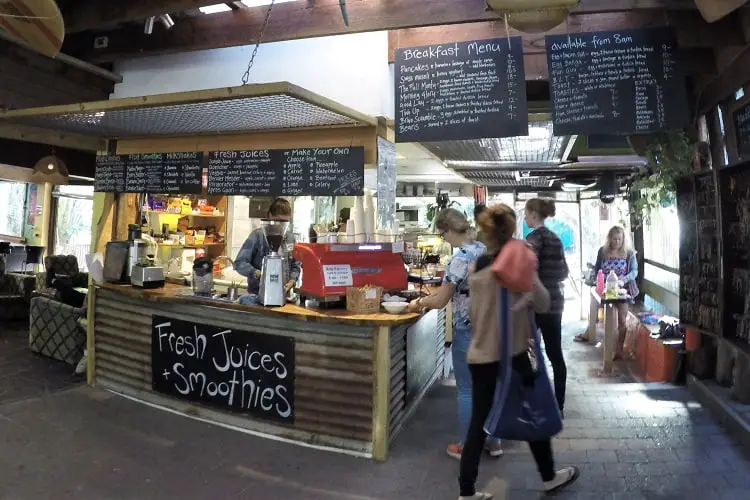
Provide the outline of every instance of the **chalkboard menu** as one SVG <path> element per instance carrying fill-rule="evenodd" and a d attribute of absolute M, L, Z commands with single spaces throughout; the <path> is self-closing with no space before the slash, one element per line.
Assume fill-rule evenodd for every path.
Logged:
<path fill-rule="evenodd" d="M 750 158 L 750 102 L 733 111 L 733 120 L 737 149 L 740 157 L 746 158 Z"/>
<path fill-rule="evenodd" d="M 552 95 L 554 135 L 616 134 L 644 134 L 663 130 L 683 128 L 690 120 L 684 75 L 677 61 L 677 44 L 673 33 L 667 28 L 609 31 L 549 36 L 545 37 Z"/>
<path fill-rule="evenodd" d="M 734 339 L 750 348 L 750 296 L 750 161 L 719 171 L 720 178 L 723 249 L 723 264 L 725 273 L 724 286 L 724 326 L 723 330 L 726 337 Z"/>
<path fill-rule="evenodd" d="M 508 39 L 494 39 L 397 49 L 395 57 L 396 142 L 446 141 L 528 135 L 528 120 L 522 38 L 515 37 Z"/>
<path fill-rule="evenodd" d="M 717 211 L 717 190 L 713 172 L 697 173 L 694 178 L 696 215 L 696 230 L 698 277 L 696 292 L 697 296 L 697 327 L 707 332 L 718 335 L 721 330 L 721 316 L 719 306 L 720 278 L 719 243 L 720 236 Z"/>
<path fill-rule="evenodd" d="M 679 318 L 683 323 L 691 325 L 698 325 L 698 313 L 700 305 L 700 295 L 698 289 L 700 267 L 698 261 L 697 228 L 697 216 L 694 180 L 692 176 L 677 181 L 676 191 L 677 205 L 677 211 L 680 228 L 679 265 L 680 275 L 680 295 Z"/>
<path fill-rule="evenodd" d="M 126 158 L 124 155 L 109 155 L 105 156 L 99 155 L 96 158 L 95 180 L 94 187 L 94 192 L 124 192 L 125 186 Z"/>
<path fill-rule="evenodd" d="M 329 147 L 321 148 L 270 150 L 227 151 L 209 152 L 208 169 L 208 194 L 217 195 L 288 196 L 350 196 L 363 194 L 364 186 L 364 147 Z"/>
<path fill-rule="evenodd" d="M 203 152 L 176 152 L 171 153 L 136 154 L 124 155 L 97 156 L 95 179 L 95 192 L 141 193 L 200 194 L 202 190 Z"/>
<path fill-rule="evenodd" d="M 289 337 L 241 331 L 193 323 L 155 315 L 152 320 L 152 386 L 155 391 L 182 399 L 206 403 L 259 418 L 287 423 L 294 423 L 295 339 Z"/>

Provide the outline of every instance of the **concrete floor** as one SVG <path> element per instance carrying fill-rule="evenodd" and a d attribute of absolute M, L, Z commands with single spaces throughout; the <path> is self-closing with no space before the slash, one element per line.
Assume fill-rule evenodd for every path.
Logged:
<path fill-rule="evenodd" d="M 444 448 L 454 434 L 455 408 L 454 389 L 447 386 L 436 387 L 392 448 L 391 459 L 383 464 L 249 436 L 154 409 L 97 389 L 80 386 L 54 392 L 46 391 L 21 401 L 0 404 L 0 500 L 163 500 L 175 498 L 190 500 L 250 499 L 255 500 L 358 500 L 457 499 L 457 463 L 444 455 Z M 582 500 L 750 499 L 750 462 L 741 449 L 681 387 L 628 383 L 627 368 L 622 377 L 611 379 L 591 378 L 599 359 L 598 350 L 569 341 L 582 327 L 579 323 L 564 329 L 570 374 L 565 430 L 554 442 L 558 465 L 580 465 L 583 474 L 577 484 L 555 498 Z M 508 443 L 506 457 L 483 462 L 479 484 L 493 491 L 499 500 L 532 500 L 541 497 L 539 477 L 524 444 Z M 0 377 L 0 391 L 7 380 Z"/>

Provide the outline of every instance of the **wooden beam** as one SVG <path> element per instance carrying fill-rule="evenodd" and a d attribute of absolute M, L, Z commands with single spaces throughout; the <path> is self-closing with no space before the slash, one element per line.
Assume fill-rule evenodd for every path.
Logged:
<path fill-rule="evenodd" d="M 80 150 L 93 152 L 103 148 L 107 145 L 104 140 L 99 138 L 94 137 L 56 131 L 30 126 L 7 123 L 0 122 L 0 138 L 12 139 L 21 141 Z"/>
<path fill-rule="evenodd" d="M 485 0 L 393 0 L 386 2 L 379 0 L 361 0 L 348 4 L 349 26 L 344 25 L 338 0 L 318 0 L 314 3 L 301 1 L 284 3 L 275 6 L 263 38 L 268 42 L 362 32 L 499 20 L 499 14 L 487 10 Z M 171 30 L 156 30 L 150 35 L 145 35 L 141 25 L 126 26 L 106 33 L 84 33 L 67 37 L 63 50 L 76 57 L 95 62 L 109 62 L 125 58 L 254 44 L 260 32 L 266 10 L 260 7 L 194 17 L 187 21 L 178 21 Z M 570 26 L 575 30 L 592 30 L 588 26 L 616 29 L 620 27 L 607 22 L 607 19 L 623 20 L 623 16 L 635 16 L 625 25 L 652 26 L 666 23 L 665 11 L 660 9 L 630 10 L 640 5 L 664 7 L 670 4 L 665 0 L 597 0 L 584 1 L 563 27 Z M 95 36 L 107 36 L 107 47 L 94 49 Z M 695 19 L 701 19 L 696 10 L 680 12 Z M 712 30 L 705 28 L 722 39 L 724 32 L 720 27 Z"/>

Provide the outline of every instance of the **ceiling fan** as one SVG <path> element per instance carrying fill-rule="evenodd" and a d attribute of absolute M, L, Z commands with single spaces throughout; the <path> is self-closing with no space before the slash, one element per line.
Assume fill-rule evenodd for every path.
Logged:
<path fill-rule="evenodd" d="M 59 54 L 65 34 L 64 22 L 61 13 L 54 0 L 3 0 L 0 4 L 0 29 L 7 37 L 20 44 L 25 45 L 49 57 L 54 57 Z"/>

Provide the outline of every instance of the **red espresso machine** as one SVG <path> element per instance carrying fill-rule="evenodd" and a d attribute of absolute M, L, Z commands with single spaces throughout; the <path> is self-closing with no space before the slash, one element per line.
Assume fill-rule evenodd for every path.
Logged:
<path fill-rule="evenodd" d="M 401 253 L 395 253 L 392 243 L 349 244 L 337 243 L 324 244 L 314 243 L 299 243 L 294 246 L 293 258 L 302 264 L 302 283 L 299 290 L 300 297 L 315 299 L 322 303 L 336 302 L 345 299 L 347 287 L 380 286 L 386 291 L 402 291 L 408 287 L 408 277 Z"/>

